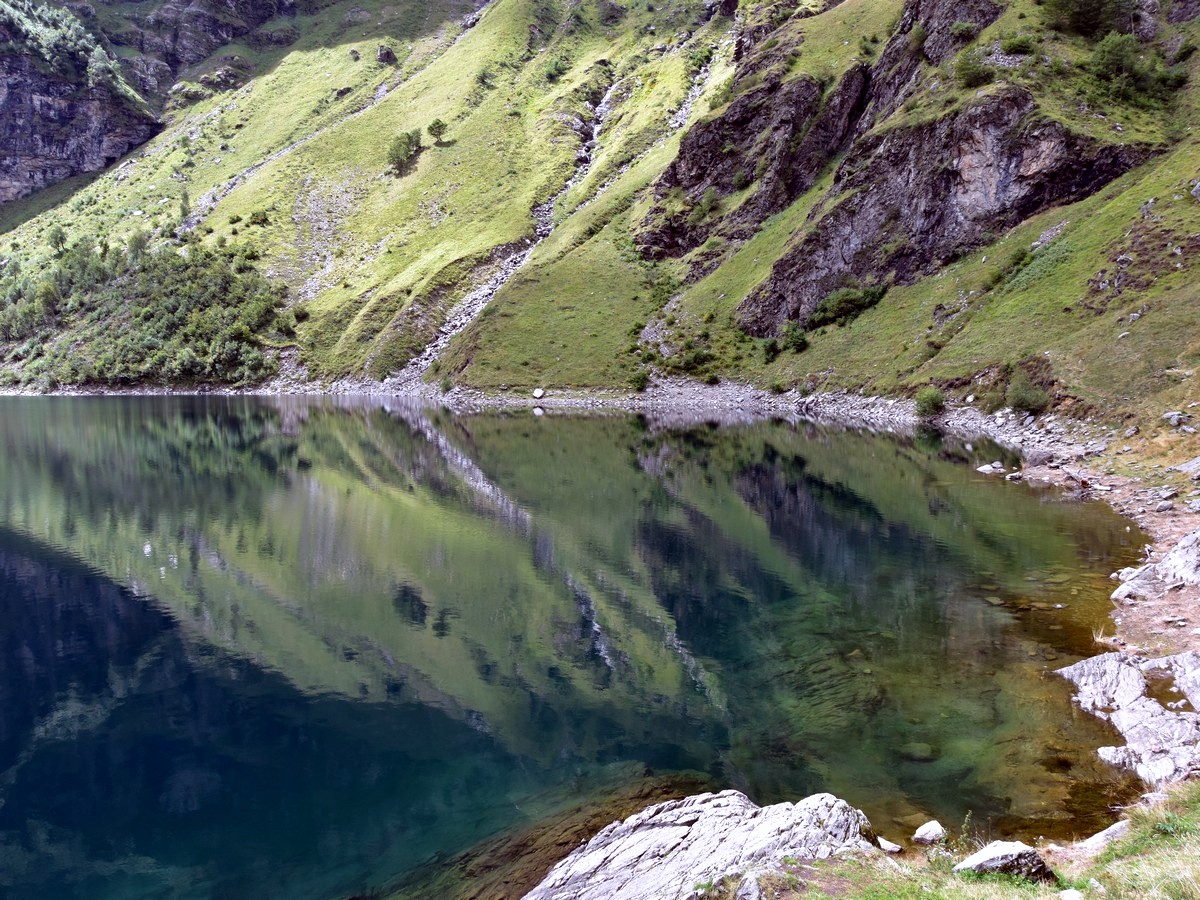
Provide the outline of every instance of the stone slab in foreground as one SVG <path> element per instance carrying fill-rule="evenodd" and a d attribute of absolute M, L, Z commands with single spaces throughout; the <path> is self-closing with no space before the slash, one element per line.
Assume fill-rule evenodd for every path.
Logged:
<path fill-rule="evenodd" d="M 749 873 L 771 867 L 787 856 L 803 859 L 823 859 L 844 851 L 873 849 L 871 825 L 863 813 L 828 793 L 815 794 L 795 804 L 783 803 L 760 808 L 736 790 L 694 796 L 653 806 L 627 819 L 613 823 L 554 867 L 525 900 L 682 900 L 703 895 L 700 886 L 734 873 Z"/>
<path fill-rule="evenodd" d="M 1021 842 L 994 841 L 953 867 L 955 873 L 972 872 L 979 874 L 1003 874 L 1021 877 L 1032 881 L 1055 882 L 1056 877 L 1035 849 Z"/>

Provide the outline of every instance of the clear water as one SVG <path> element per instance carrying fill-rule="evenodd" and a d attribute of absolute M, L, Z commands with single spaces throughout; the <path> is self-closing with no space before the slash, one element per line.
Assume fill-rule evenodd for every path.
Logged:
<path fill-rule="evenodd" d="M 548 797 L 585 796 L 626 773 L 696 771 L 766 803 L 828 789 L 865 808 L 881 833 L 899 839 L 930 815 L 1003 833 L 1061 834 L 1102 823 L 1116 777 L 1094 760 L 1094 748 L 1113 737 L 1071 707 L 1065 683 L 1045 673 L 1090 651 L 1092 632 L 1107 620 L 1107 573 L 1132 561 L 1140 537 L 1103 506 L 1082 506 L 973 472 L 998 451 L 778 424 L 658 430 L 640 419 L 489 416 L 462 419 L 378 403 L 226 398 L 0 399 L 0 893 L 7 897 L 336 897 L 380 890 L 415 870 L 554 811 Z"/>

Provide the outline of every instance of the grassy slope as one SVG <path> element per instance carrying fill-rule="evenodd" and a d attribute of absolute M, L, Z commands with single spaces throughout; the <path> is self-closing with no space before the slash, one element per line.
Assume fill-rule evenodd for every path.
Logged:
<path fill-rule="evenodd" d="M 830 185 L 827 179 L 769 222 L 744 246 L 726 249 L 720 268 L 684 290 L 662 315 L 676 347 L 689 339 L 715 353 L 714 371 L 765 385 L 862 388 L 883 392 L 906 392 L 929 381 L 954 383 L 996 365 L 1045 354 L 1069 392 L 1119 413 L 1136 413 L 1152 395 L 1150 414 L 1180 404 L 1194 389 L 1185 372 L 1200 363 L 1200 338 L 1196 326 L 1197 293 L 1187 252 L 1179 258 L 1170 251 L 1200 229 L 1200 207 L 1190 195 L 1198 143 L 1187 124 L 1196 120 L 1197 86 L 1186 86 L 1170 109 L 1156 110 L 1110 103 L 1081 112 L 1079 99 L 1089 91 L 1088 76 L 1077 69 L 1058 77 L 1028 66 L 1008 75 L 1036 92 L 1042 115 L 1103 139 L 1177 140 L 1170 150 L 1086 201 L 1045 213 L 1001 236 L 995 243 L 919 283 L 893 290 L 882 304 L 849 326 L 817 334 L 804 356 L 785 354 L 768 366 L 755 345 L 736 330 L 732 313 L 743 297 L 768 274 L 784 243 L 805 230 L 805 216 Z M 627 327 L 646 318 L 647 270 L 620 251 L 642 207 L 636 202 L 566 261 L 545 261 L 537 268 L 553 280 L 553 296 L 517 281 L 501 294 L 496 313 L 459 344 L 456 367 L 472 359 L 463 379 L 478 386 L 548 382 L 570 385 L 612 384 L 634 368 Z M 807 38 L 791 62 L 792 71 L 834 76 L 859 54 L 856 36 L 885 31 L 898 6 L 852 0 L 821 16 L 789 23 L 779 34 L 804 33 Z M 1114 299 L 1103 313 L 1063 308 L 1088 295 L 1088 280 L 1112 264 L 1129 229 L 1142 222 L 1141 205 L 1155 196 L 1156 252 L 1144 251 L 1136 262 L 1154 281 Z M 984 45 L 1017 31 L 1043 36 L 1038 50 L 1081 65 L 1090 53 L 1085 41 L 1044 33 L 1035 5 L 1019 0 L 979 38 Z M 969 104 L 975 92 L 945 88 L 920 94 L 880 128 L 893 128 Z M 1044 230 L 1065 221 L 1065 231 L 1023 271 L 1005 281 L 1001 270 L 1019 248 L 1028 248 Z M 609 302 L 601 311 L 590 298 L 598 287 L 586 274 L 595 260 L 609 266 L 602 290 Z M 579 243 L 595 226 L 582 218 L 566 222 L 559 244 Z M 965 296 L 967 309 L 944 329 L 934 325 L 934 307 L 956 308 Z M 577 322 L 606 319 L 614 324 L 599 341 Z M 553 358 L 545 351 L 562 343 L 579 348 L 578 358 Z M 1117 319 L 1145 305 L 1150 311 L 1134 327 Z M 1194 39 L 1195 24 L 1181 31 Z M 963 396 L 979 388 L 961 387 Z"/>
<path fill-rule="evenodd" d="M 677 152 L 678 136 L 665 122 L 692 84 L 692 51 L 710 46 L 717 52 L 692 117 L 717 115 L 727 99 L 733 49 L 725 19 L 696 28 L 700 4 L 681 1 L 655 9 L 631 4 L 620 21 L 605 21 L 598 4 L 571 6 L 551 0 L 497 0 L 455 44 L 465 6 L 444 0 L 431 4 L 342 3 L 286 21 L 300 36 L 287 50 L 231 46 L 186 75 L 192 82 L 233 54 L 255 65 L 248 85 L 173 112 L 164 133 L 132 158 L 134 164 L 5 208 L 8 249 L 28 270 L 49 264 L 46 235 L 58 223 L 72 235 L 122 242 L 136 226 L 169 227 L 185 189 L 193 201 L 297 140 L 312 139 L 249 175 L 217 205 L 200 228 L 206 242 L 251 240 L 265 254 L 264 268 L 288 281 L 303 321 L 296 332 L 303 359 L 317 376 L 392 373 L 431 336 L 455 301 L 491 271 L 497 252 L 533 236 L 532 207 L 554 195 L 572 173 L 587 105 L 615 79 L 621 85 L 591 170 L 559 205 L 558 228 L 479 320 L 455 341 L 433 376 L 480 387 L 626 385 L 633 374 L 658 364 L 634 338 L 640 324 L 657 320 L 671 348 L 690 342 L 713 356 L 701 372 L 768 385 L 906 392 L 931 380 L 979 394 L 966 380 L 989 367 L 1044 355 L 1068 392 L 1119 413 L 1176 406 L 1192 393 L 1190 375 L 1200 357 L 1188 236 L 1200 232 L 1200 207 L 1189 194 L 1199 138 L 1191 133 L 1200 88 L 1189 84 L 1170 109 L 1146 109 L 1099 101 L 1084 71 L 1090 45 L 1047 32 L 1034 0 L 1016 0 L 978 40 L 983 46 L 1017 31 L 1035 36 L 1038 52 L 1073 64 L 1059 73 L 1031 63 L 1002 74 L 1035 92 L 1042 115 L 1099 138 L 1159 142 L 1169 150 L 1089 200 L 1043 214 L 925 281 L 899 288 L 851 325 L 815 334 L 809 351 L 765 363 L 759 346 L 736 329 L 732 313 L 789 244 L 807 231 L 809 211 L 830 188 L 832 172 L 740 247 L 712 241 L 701 250 L 722 260 L 715 272 L 680 289 L 683 262 L 647 263 L 633 253 L 631 234 L 651 204 L 648 187 Z M 786 47 L 787 76 L 835 77 L 857 59 L 877 55 L 901 7 L 900 0 L 849 0 L 822 15 L 790 18 L 754 52 Z M 1087 282 L 1123 251 L 1126 232 L 1142 229 L 1134 267 L 1146 277 L 1098 313 L 1073 306 L 1089 294 Z M 973 101 L 976 92 L 957 88 L 950 63 L 880 128 L 895 128 L 951 112 Z M 396 131 L 421 127 L 438 116 L 451 124 L 445 143 L 427 147 L 402 179 L 385 174 L 387 142 Z M 1016 251 L 1059 222 L 1068 223 L 1061 236 L 1008 278 L 1003 271 Z M 394 67 L 374 62 L 379 43 L 391 45 L 400 62 Z M 1164 30 L 1161 40 L 1199 37 L 1196 24 Z M 938 305 L 960 312 L 944 325 L 934 322 Z M 1149 197 L 1158 198 L 1149 222 L 1138 212 Z M 764 4 L 747 4 L 748 17 L 767 15 Z M 255 211 L 267 212 L 267 225 L 247 224 Z M 400 84 L 372 107 L 380 86 Z M 1145 307 L 1134 326 L 1118 318 Z"/>

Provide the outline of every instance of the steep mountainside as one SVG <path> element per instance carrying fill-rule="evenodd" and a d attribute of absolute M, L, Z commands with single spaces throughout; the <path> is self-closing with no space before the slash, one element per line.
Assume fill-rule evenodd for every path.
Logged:
<path fill-rule="evenodd" d="M 69 13 L 32 5 L 0 2 L 0 117 L 0 203 L 16 199 L 76 174 L 101 170 L 150 138 L 158 128 L 139 96 L 127 85 L 112 54 Z"/>
<path fill-rule="evenodd" d="M 121 72 L 164 112 L 163 133 L 87 186 L 64 185 L 4 207 L 9 256 L 0 286 L 0 347 L 9 379 L 32 385 L 258 380 L 280 365 L 313 378 L 477 386 L 639 386 L 655 374 L 741 378 L 784 390 L 844 387 L 907 392 L 930 382 L 995 405 L 1030 387 L 1033 399 L 1106 406 L 1117 415 L 1182 403 L 1200 355 L 1197 289 L 1187 270 L 1200 244 L 1194 58 L 1200 8 L 1188 3 L 1007 0 L 759 0 L 622 4 L 606 0 L 528 0 L 242 4 L 170 1 L 75 7 L 101 50 L 123 58 Z M 164 296 L 165 269 L 174 283 L 223 286 Z M 32 52 L 13 52 L 6 64 L 37 67 Z M 33 165 L 16 160 L 6 168 L 25 177 Z"/>

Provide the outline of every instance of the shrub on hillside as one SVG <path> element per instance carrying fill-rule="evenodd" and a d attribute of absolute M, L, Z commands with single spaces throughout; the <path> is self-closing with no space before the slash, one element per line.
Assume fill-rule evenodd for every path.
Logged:
<path fill-rule="evenodd" d="M 1093 38 L 1110 31 L 1127 31 L 1132 27 L 1134 15 L 1137 11 L 1137 0 L 1045 0 L 1043 7 L 1047 23 L 1058 30 Z"/>
<path fill-rule="evenodd" d="M 955 75 L 960 84 L 965 88 L 971 89 L 980 87 L 991 82 L 995 75 L 994 71 L 986 62 L 987 54 L 981 49 L 975 49 L 964 53 L 959 57 L 955 69 Z"/>
<path fill-rule="evenodd" d="M 953 37 L 962 40 L 971 40 L 975 38 L 979 31 L 979 26 L 973 22 L 960 20 L 953 23 L 950 30 Z"/>
<path fill-rule="evenodd" d="M 1187 75 L 1183 65 L 1167 66 L 1151 51 L 1144 52 L 1134 35 L 1113 33 L 1108 34 L 1098 43 L 1088 67 L 1104 92 L 1117 99 L 1128 101 L 1164 101 L 1186 81 Z"/>
<path fill-rule="evenodd" d="M 916 392 L 916 410 L 918 415 L 924 418 L 928 418 L 939 414 L 945 408 L 945 399 L 942 391 L 934 385 L 929 385 Z"/>
<path fill-rule="evenodd" d="M 1004 36 L 1001 40 L 1001 49 L 1003 53 L 1018 56 L 1032 54 L 1035 48 L 1035 42 L 1031 35 L 1018 33 Z"/>
<path fill-rule="evenodd" d="M 783 347 L 797 354 L 802 353 L 808 349 L 809 343 L 803 326 L 796 322 L 790 322 L 785 328 L 783 336 Z"/>
<path fill-rule="evenodd" d="M 402 132 L 394 137 L 388 149 L 388 164 L 396 175 L 402 175 L 416 158 L 421 149 L 420 129 L 415 129 L 410 131 Z"/>
<path fill-rule="evenodd" d="M 1010 380 L 1006 395 L 1007 404 L 1015 410 L 1025 411 L 1036 415 L 1042 412 L 1050 406 L 1051 399 L 1048 393 L 1033 382 L 1024 370 L 1018 368 Z"/>
<path fill-rule="evenodd" d="M 861 313 L 877 305 L 887 291 L 885 284 L 863 288 L 843 288 L 833 292 L 824 298 L 818 305 L 805 323 L 806 330 L 811 331 L 828 324 L 845 325 L 857 318 Z"/>

